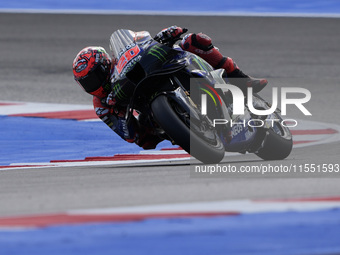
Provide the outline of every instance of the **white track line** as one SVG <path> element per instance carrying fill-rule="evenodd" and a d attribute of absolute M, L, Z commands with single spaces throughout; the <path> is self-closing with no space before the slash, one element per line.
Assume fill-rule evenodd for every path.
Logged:
<path fill-rule="evenodd" d="M 7 103 L 11 104 L 12 103 L 14 105 L 0 105 L 0 115 L 7 115 L 22 114 L 39 113 L 56 112 L 65 111 L 88 110 L 94 110 L 93 106 L 89 105 L 62 104 L 42 103 L 21 102 L 5 101 L 0 101 L 0 103 Z"/>
<path fill-rule="evenodd" d="M 153 205 L 147 206 L 136 206 L 130 207 L 110 208 L 75 210 L 67 211 L 68 214 L 73 215 L 77 214 L 82 215 L 91 215 L 95 214 L 99 215 L 126 214 L 136 214 L 141 213 L 145 214 L 158 213 L 189 213 L 193 212 L 200 213 L 213 213 L 226 212 L 249 213 L 277 212 L 294 211 L 310 211 L 326 209 L 340 208 L 340 201 L 289 201 L 285 202 L 281 201 L 255 201 L 247 199 L 242 200 L 232 200 L 222 201 L 200 202 L 186 203 Z"/>

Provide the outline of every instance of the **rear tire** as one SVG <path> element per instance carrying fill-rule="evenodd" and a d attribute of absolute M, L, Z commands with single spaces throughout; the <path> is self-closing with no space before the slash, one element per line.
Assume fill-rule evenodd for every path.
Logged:
<path fill-rule="evenodd" d="M 219 163 L 223 159 L 225 152 L 224 147 L 221 141 L 218 137 L 216 131 L 209 132 L 210 135 L 213 134 L 213 139 L 209 138 L 210 139 L 203 139 L 206 137 L 199 137 L 203 134 L 197 134 L 193 132 L 188 124 L 183 121 L 183 116 L 180 116 L 179 113 L 174 110 L 173 104 L 177 104 L 173 100 L 171 105 L 168 98 L 164 95 L 161 95 L 154 99 L 151 105 L 151 108 L 155 119 L 169 137 L 175 141 L 175 143 L 182 147 L 186 151 L 194 157 L 206 164 Z"/>
<path fill-rule="evenodd" d="M 265 160 L 282 160 L 289 156 L 292 150 L 293 142 L 291 138 L 287 139 L 274 132 L 272 129 L 270 129 L 266 131 L 266 135 L 263 143 L 263 147 L 256 153 L 256 155 Z"/>
<path fill-rule="evenodd" d="M 274 112 L 271 119 L 276 119 L 280 121 L 271 122 L 274 124 L 268 129 L 259 130 L 260 140 L 264 139 L 262 143 L 262 148 L 259 149 L 255 154 L 261 158 L 265 160 L 282 160 L 289 156 L 292 150 L 293 142 L 291 133 L 288 127 L 281 125 L 282 119 L 278 112 Z M 261 102 L 257 109 L 267 109 L 260 104 L 266 104 L 269 108 L 269 104 L 261 97 L 254 92 L 253 97 L 263 102 Z"/>

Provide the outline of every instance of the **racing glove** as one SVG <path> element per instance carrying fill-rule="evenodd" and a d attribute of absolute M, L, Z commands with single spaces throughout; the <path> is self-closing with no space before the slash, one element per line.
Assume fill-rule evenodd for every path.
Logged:
<path fill-rule="evenodd" d="M 104 103 L 110 107 L 110 110 L 112 114 L 114 114 L 113 113 L 119 117 L 125 117 L 126 112 L 126 108 L 119 106 L 119 104 L 117 104 L 117 101 L 115 97 L 115 93 L 113 92 L 111 92 L 106 98 Z"/>
<path fill-rule="evenodd" d="M 154 37 L 154 40 L 159 41 L 157 42 L 163 43 L 174 44 L 177 40 L 181 39 L 180 36 L 188 31 L 188 29 L 184 28 L 178 27 L 175 25 L 170 27 L 169 27 L 162 30 Z"/>

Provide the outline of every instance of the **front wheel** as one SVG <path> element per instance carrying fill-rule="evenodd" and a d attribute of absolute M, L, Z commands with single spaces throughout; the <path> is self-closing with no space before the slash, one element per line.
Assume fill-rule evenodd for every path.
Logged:
<path fill-rule="evenodd" d="M 224 147 L 215 130 L 211 128 L 208 123 L 204 123 L 196 124 L 195 127 L 190 127 L 191 121 L 190 123 L 189 113 L 185 112 L 183 108 L 174 100 L 164 95 L 160 95 L 152 101 L 151 107 L 154 117 L 157 122 L 171 139 L 177 144 L 194 157 L 206 164 L 218 163 L 223 159 L 225 151 Z"/>

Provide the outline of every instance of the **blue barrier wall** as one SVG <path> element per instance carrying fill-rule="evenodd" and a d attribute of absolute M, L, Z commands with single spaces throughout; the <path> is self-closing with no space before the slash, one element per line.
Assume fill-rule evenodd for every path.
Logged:
<path fill-rule="evenodd" d="M 269 0 L 231 0 L 227 1 L 213 0 L 208 1 L 202 0 L 191 0 L 183 1 L 175 0 L 171 1 L 165 0 L 147 0 L 143 1 L 135 0 L 94 1 L 86 0 L 74 0 L 70 1 L 66 0 L 15 0 L 2 0 L 0 3 L 0 9 L 37 9 L 60 10 L 103 10 L 108 11 L 112 10 L 129 12 L 130 11 L 179 12 L 226 12 L 259 13 L 318 13 L 322 14 L 333 13 L 340 13 L 340 1 L 338 0 L 281 0 L 277 1 Z"/>

